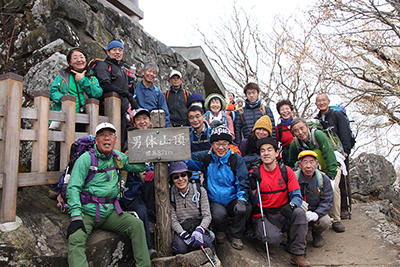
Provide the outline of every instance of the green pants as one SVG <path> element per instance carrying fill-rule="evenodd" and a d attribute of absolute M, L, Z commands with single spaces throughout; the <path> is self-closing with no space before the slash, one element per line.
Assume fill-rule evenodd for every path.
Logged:
<path fill-rule="evenodd" d="M 138 267 L 150 267 L 150 258 L 147 246 L 144 227 L 142 221 L 134 216 L 125 212 L 119 216 L 115 210 L 108 218 L 101 218 L 101 222 L 95 222 L 96 218 L 89 215 L 84 215 L 83 220 L 87 233 L 86 233 L 81 229 L 79 229 L 74 233 L 69 236 L 68 261 L 70 267 L 87 267 L 88 264 L 85 252 L 85 245 L 88 237 L 94 228 L 98 228 L 109 231 L 121 232 L 127 234 L 131 240 L 134 257 L 136 261 L 135 265 Z"/>

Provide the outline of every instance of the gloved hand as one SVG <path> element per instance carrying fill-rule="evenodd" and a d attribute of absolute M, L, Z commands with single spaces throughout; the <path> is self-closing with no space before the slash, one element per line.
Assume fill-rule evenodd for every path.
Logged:
<path fill-rule="evenodd" d="M 251 172 L 248 173 L 248 176 L 251 190 L 256 190 L 257 188 L 257 182 L 260 183 L 261 181 L 260 168 L 258 167 L 253 167 Z"/>
<path fill-rule="evenodd" d="M 70 235 L 74 233 L 80 228 L 86 233 L 88 233 L 87 232 L 82 219 L 78 219 L 71 222 L 67 230 L 67 239 L 68 239 Z"/>
<path fill-rule="evenodd" d="M 246 212 L 246 201 L 240 200 L 238 200 L 234 208 L 234 213 L 237 215 L 244 215 Z"/>
<path fill-rule="evenodd" d="M 137 103 L 132 94 L 129 94 L 127 97 L 127 98 L 130 103 L 132 111 L 133 109 L 137 109 L 138 108 Z"/>
<path fill-rule="evenodd" d="M 204 244 L 203 238 L 203 234 L 204 232 L 202 227 L 198 226 L 192 233 L 191 238 L 191 247 L 196 248 L 198 248 Z"/>
<path fill-rule="evenodd" d="M 154 171 L 149 171 L 147 172 L 146 172 L 144 180 L 148 182 L 153 181 L 154 177 Z"/>
<path fill-rule="evenodd" d="M 306 212 L 308 211 L 308 208 L 309 204 L 307 202 L 303 201 L 300 207 L 300 208 Z"/>
<path fill-rule="evenodd" d="M 293 209 L 290 204 L 287 204 L 281 208 L 280 213 L 287 218 L 290 219 L 292 215 L 293 211 Z"/>
<path fill-rule="evenodd" d="M 307 221 L 309 222 L 313 221 L 317 221 L 319 216 L 318 215 L 317 213 L 311 211 L 307 211 L 306 213 Z"/>
<path fill-rule="evenodd" d="M 184 241 L 186 245 L 190 246 L 191 244 L 191 238 L 189 234 L 185 231 L 183 231 L 183 233 L 182 231 L 180 235 L 179 235 L 183 241 Z"/>

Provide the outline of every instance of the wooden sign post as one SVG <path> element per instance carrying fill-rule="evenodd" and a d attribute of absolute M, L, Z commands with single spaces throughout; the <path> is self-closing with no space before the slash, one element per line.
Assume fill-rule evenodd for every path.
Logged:
<path fill-rule="evenodd" d="M 170 212 L 170 199 L 169 184 L 168 161 L 190 160 L 191 158 L 189 127 L 165 128 L 165 114 L 163 110 L 152 110 L 151 117 L 153 129 L 128 131 L 129 163 L 150 162 L 154 162 L 154 181 L 155 195 L 156 217 L 155 240 L 155 247 L 161 256 L 168 256 L 172 255 L 171 243 L 172 241 L 172 236 Z"/>

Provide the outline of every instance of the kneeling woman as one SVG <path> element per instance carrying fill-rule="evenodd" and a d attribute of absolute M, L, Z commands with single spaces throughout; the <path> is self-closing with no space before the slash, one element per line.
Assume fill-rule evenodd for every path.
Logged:
<path fill-rule="evenodd" d="M 189 184 L 189 179 L 193 173 L 187 169 L 185 162 L 171 162 L 169 169 L 171 188 L 171 222 L 174 233 L 172 241 L 172 250 L 174 254 L 183 254 L 195 249 L 199 249 L 201 244 L 204 247 L 209 247 L 215 256 L 215 251 L 212 242 L 214 238 L 210 234 L 208 228 L 212 220 L 209 203 L 206 190 L 195 183 Z"/>

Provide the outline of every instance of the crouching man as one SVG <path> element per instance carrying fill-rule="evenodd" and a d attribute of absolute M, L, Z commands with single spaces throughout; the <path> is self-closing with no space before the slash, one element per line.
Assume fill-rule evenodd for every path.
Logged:
<path fill-rule="evenodd" d="M 249 180 L 252 193 L 258 197 L 257 183 L 258 181 L 261 197 L 263 212 L 267 219 L 261 220 L 260 202 L 254 210 L 253 221 L 253 225 L 256 238 L 263 242 L 267 241 L 268 245 L 268 249 L 272 252 L 278 247 L 282 240 L 282 232 L 288 232 L 290 238 L 287 244 L 287 251 L 292 254 L 291 259 L 291 264 L 301 267 L 306 267 L 311 266 L 309 262 L 304 256 L 306 248 L 307 222 L 305 211 L 301 208 L 302 202 L 300 187 L 295 175 L 291 168 L 276 163 L 276 159 L 279 154 L 275 138 L 268 137 L 257 140 L 256 145 L 260 152 L 261 164 L 255 161 L 249 173 Z M 263 225 L 264 221 L 267 231 L 264 237 Z"/>
<path fill-rule="evenodd" d="M 305 207 L 307 220 L 309 222 L 309 226 L 312 230 L 313 244 L 314 247 L 322 247 L 325 242 L 321 234 L 331 226 L 332 220 L 328 214 L 333 206 L 333 191 L 329 177 L 328 177 L 317 169 L 318 163 L 318 154 L 310 150 L 305 150 L 298 154 L 299 163 L 298 164 L 300 169 L 296 173 L 302 192 L 303 198 L 307 203 L 301 207 Z"/>
<path fill-rule="evenodd" d="M 85 253 L 85 248 L 86 240 L 94 228 L 99 228 L 104 230 L 121 232 L 127 234 L 131 240 L 136 266 L 150 267 L 150 259 L 146 241 L 144 226 L 142 221 L 132 215 L 122 211 L 117 198 L 119 191 L 118 184 L 119 180 L 117 169 L 124 170 L 131 172 L 141 172 L 145 170 L 145 164 L 129 164 L 127 156 L 120 152 L 113 149 L 117 140 L 115 127 L 110 123 L 101 123 L 96 127 L 95 134 L 96 145 L 91 152 L 87 151 L 78 158 L 73 168 L 67 189 L 67 195 L 69 207 L 69 212 L 71 216 L 71 223 L 67 230 L 67 239 L 69 239 L 68 252 L 68 260 L 69 266 L 78 266 L 87 267 L 88 263 Z M 90 177 L 92 160 L 98 160 L 98 168 L 91 180 Z"/>

